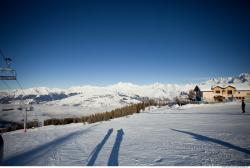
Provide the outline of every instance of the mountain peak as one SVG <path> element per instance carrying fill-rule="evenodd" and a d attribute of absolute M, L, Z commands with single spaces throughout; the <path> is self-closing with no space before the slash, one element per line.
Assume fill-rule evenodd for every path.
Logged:
<path fill-rule="evenodd" d="M 185 85 L 159 83 L 159 82 L 147 85 L 138 85 L 128 82 L 119 82 L 113 85 L 105 86 L 93 86 L 91 85 L 77 86 L 66 89 L 51 88 L 43 87 L 24 89 L 24 93 L 19 89 L 5 94 L 1 94 L 0 97 L 12 97 L 18 99 L 22 97 L 33 99 L 35 98 L 36 100 L 40 97 L 41 100 L 45 102 L 51 101 L 58 100 L 57 102 L 62 101 L 65 105 L 69 101 L 74 104 L 83 104 L 87 102 L 91 102 L 95 99 L 100 99 L 109 97 L 112 99 L 117 96 L 121 96 L 121 94 L 115 94 L 118 93 L 122 93 L 123 96 L 135 97 L 135 94 L 137 97 L 160 98 L 166 98 L 170 99 L 176 97 L 182 92 L 187 92 L 192 89 L 197 85 L 205 90 L 211 90 L 211 87 L 217 85 L 222 86 L 231 85 L 235 87 L 240 90 L 246 90 L 250 89 L 250 73 L 242 73 L 238 76 L 234 77 L 223 77 L 213 78 L 207 81 L 201 83 L 193 84 L 183 84 Z M 121 102 L 123 102 L 123 97 L 122 97 Z"/>
<path fill-rule="evenodd" d="M 115 87 L 126 88 L 132 87 L 136 87 L 138 86 L 134 84 L 129 82 L 118 82 L 118 83 L 111 86 Z"/>

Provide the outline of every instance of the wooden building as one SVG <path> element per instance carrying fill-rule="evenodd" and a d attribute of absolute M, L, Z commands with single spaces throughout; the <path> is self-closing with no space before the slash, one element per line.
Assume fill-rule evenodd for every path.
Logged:
<path fill-rule="evenodd" d="M 196 92 L 196 100 L 199 101 L 204 100 L 202 101 L 211 102 L 220 102 L 229 100 L 233 100 L 238 99 L 238 100 L 245 99 L 249 99 L 250 101 L 250 88 L 248 89 L 238 89 L 235 87 L 230 85 L 226 86 L 222 86 L 216 85 L 218 86 L 211 87 L 211 89 L 204 88 L 197 86 L 194 89 L 195 94 Z"/>

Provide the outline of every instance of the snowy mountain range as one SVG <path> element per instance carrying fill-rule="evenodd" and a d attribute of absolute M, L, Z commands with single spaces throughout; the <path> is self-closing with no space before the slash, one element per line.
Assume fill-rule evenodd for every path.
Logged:
<path fill-rule="evenodd" d="M 101 86 L 89 86 L 91 85 L 73 87 L 66 89 L 53 88 L 41 87 L 25 89 L 23 91 L 19 89 L 10 91 L 4 91 L 4 90 L 0 92 L 0 100 L 1 104 L 17 104 L 23 99 L 26 103 L 45 104 L 51 105 L 70 106 L 92 106 L 97 107 L 105 105 L 116 106 L 122 106 L 128 104 L 135 103 L 141 101 L 142 99 L 149 98 L 166 100 L 170 100 L 177 96 L 179 96 L 181 92 L 187 92 L 192 89 L 197 85 L 206 90 L 210 90 L 211 87 L 215 85 L 231 85 L 235 87 L 240 90 L 250 89 L 250 73 L 243 73 L 236 77 L 223 77 L 215 78 L 199 83 L 194 83 L 182 85 L 174 84 L 168 84 L 156 83 L 149 85 L 137 85 L 130 83 L 119 82 L 119 83 L 112 85 L 100 87 Z"/>

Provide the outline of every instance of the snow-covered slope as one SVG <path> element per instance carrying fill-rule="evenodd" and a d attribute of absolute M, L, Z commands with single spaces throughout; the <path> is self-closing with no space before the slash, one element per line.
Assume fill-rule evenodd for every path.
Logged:
<path fill-rule="evenodd" d="M 21 130 L 2 134 L 5 142 L 4 153 L 4 165 L 29 166 L 85 166 L 89 165 L 100 166 L 114 165 L 127 166 L 223 166 L 250 166 L 250 131 L 249 127 L 250 115 L 240 113 L 240 103 L 226 103 L 228 104 L 198 105 L 192 107 L 184 106 L 180 109 L 169 109 L 165 107 L 155 110 L 145 112 L 104 122 L 84 125 L 82 123 L 57 126 L 47 126 L 33 129 L 29 129 L 26 134 Z M 250 110 L 248 105 L 246 111 Z"/>
<path fill-rule="evenodd" d="M 25 89 L 23 93 L 23 91 L 19 89 L 15 90 L 12 92 L 14 95 L 14 97 L 17 97 L 21 95 L 25 96 L 30 95 L 34 95 L 38 96 L 43 95 L 47 95 L 57 93 L 57 94 L 64 93 L 65 93 L 65 90 L 57 88 L 53 88 L 41 87 L 36 87 L 38 88 L 33 88 Z"/>
<path fill-rule="evenodd" d="M 242 90 L 250 89 L 250 74 L 246 73 L 243 73 L 236 77 L 218 78 L 214 78 L 210 80 L 201 83 L 180 85 L 176 84 L 166 84 L 156 83 L 149 85 L 137 85 L 130 83 L 120 82 L 116 84 L 107 86 L 80 86 L 72 87 L 67 89 L 51 88 L 42 87 L 25 89 L 23 93 L 21 90 L 14 90 L 8 93 L 4 92 L 0 92 L 0 102 L 3 103 L 15 102 L 15 100 L 26 99 L 30 99 L 26 102 L 41 103 L 46 103 L 50 105 L 79 106 L 108 106 L 112 104 L 121 105 L 133 103 L 137 102 L 146 97 L 149 98 L 172 99 L 177 96 L 182 92 L 187 92 L 195 87 L 195 85 L 199 85 L 203 90 L 210 90 L 212 86 L 217 85 L 231 85 L 236 87 L 237 89 Z"/>
<path fill-rule="evenodd" d="M 235 77 L 224 77 L 214 78 L 204 82 L 200 83 L 199 86 L 205 90 L 211 90 L 211 87 L 218 85 L 221 86 L 225 86 L 230 85 L 235 87 L 239 90 L 250 90 L 250 74 L 248 73 L 241 73 L 239 76 Z"/>

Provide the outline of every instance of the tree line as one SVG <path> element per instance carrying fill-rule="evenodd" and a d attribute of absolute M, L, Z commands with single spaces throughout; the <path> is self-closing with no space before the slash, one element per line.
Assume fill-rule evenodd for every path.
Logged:
<path fill-rule="evenodd" d="M 0 128 L 0 133 L 8 132 L 17 130 L 24 129 L 24 128 L 23 124 L 12 122 L 11 121 L 9 125 L 11 126 L 9 126 L 4 128 Z M 38 121 L 30 121 L 28 122 L 27 123 L 26 128 L 29 128 L 27 129 L 32 128 L 40 126 L 39 125 Z"/>
<path fill-rule="evenodd" d="M 107 121 L 112 119 L 126 116 L 135 114 L 136 113 L 140 113 L 141 109 L 142 110 L 144 111 L 146 107 L 153 106 L 160 106 L 167 105 L 162 102 L 158 102 L 152 99 L 148 100 L 141 103 L 133 104 L 123 107 L 115 109 L 109 112 L 105 112 L 92 114 L 87 116 L 77 117 L 73 117 L 61 119 L 56 119 L 54 118 L 45 120 L 44 122 L 44 126 L 49 125 L 63 125 L 73 123 L 87 123 L 89 124 L 98 122 L 103 121 Z"/>
<path fill-rule="evenodd" d="M 44 126 L 51 125 L 62 125 L 74 123 L 82 123 L 86 124 L 87 123 L 89 124 L 103 121 L 107 121 L 112 119 L 126 116 L 135 114 L 145 110 L 146 107 L 153 106 L 163 106 L 167 105 L 167 101 L 159 101 L 152 99 L 148 99 L 140 103 L 128 105 L 124 107 L 118 108 L 108 112 L 104 112 L 92 114 L 87 116 L 77 117 L 71 117 L 60 119 L 53 118 L 51 119 L 44 120 Z M 0 133 L 8 132 L 17 130 L 24 129 L 24 128 L 23 124 L 16 123 L 12 122 L 9 127 L 4 128 L 0 128 Z M 26 128 L 32 128 L 39 127 L 39 122 L 37 121 L 30 121 L 28 122 L 27 123 Z"/>

